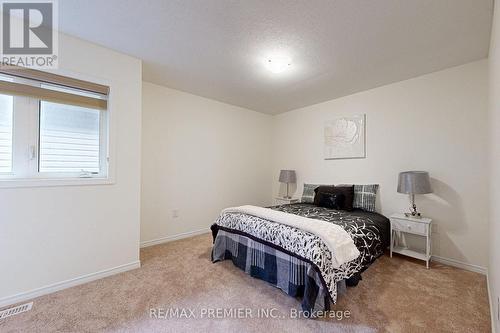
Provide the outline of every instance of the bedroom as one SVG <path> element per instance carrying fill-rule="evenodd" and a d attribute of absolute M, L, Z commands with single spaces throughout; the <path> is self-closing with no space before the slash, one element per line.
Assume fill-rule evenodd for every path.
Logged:
<path fill-rule="evenodd" d="M 0 332 L 94 331 L 226 331 L 431 332 L 499 332 L 500 290 L 499 245 L 499 143 L 500 13 L 491 0 L 423 1 L 167 1 L 51 1 L 51 58 L 57 63 L 29 64 L 21 51 L 9 52 L 6 36 L 2 35 L 2 60 L 7 66 L 0 67 L 0 132 L 0 268 Z M 14 31 L 25 26 L 43 42 L 47 36 L 13 16 L 11 26 L 6 23 L 6 9 L 23 10 L 16 1 L 2 1 L 3 25 Z M 56 126 L 77 137 L 60 136 L 52 143 Z M 74 148 L 82 140 L 93 140 L 92 149 Z M 413 216 L 412 198 L 423 217 Z"/>

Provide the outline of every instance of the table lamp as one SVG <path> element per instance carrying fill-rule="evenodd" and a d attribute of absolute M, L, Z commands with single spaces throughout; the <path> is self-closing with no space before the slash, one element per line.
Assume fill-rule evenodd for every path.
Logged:
<path fill-rule="evenodd" d="M 411 195 L 410 196 L 411 204 L 410 212 L 404 214 L 408 217 L 413 217 L 418 218 L 422 215 L 417 210 L 415 202 L 415 194 L 423 194 L 432 193 L 429 176 L 428 172 L 424 171 L 407 171 L 399 173 L 398 185 L 397 192 Z"/>
<path fill-rule="evenodd" d="M 296 181 L 296 177 L 295 170 L 282 170 L 280 171 L 279 182 L 284 183 L 288 184 L 287 185 L 286 199 L 290 199 L 292 197 L 290 196 L 289 195 L 289 184 L 291 183 L 295 183 Z"/>

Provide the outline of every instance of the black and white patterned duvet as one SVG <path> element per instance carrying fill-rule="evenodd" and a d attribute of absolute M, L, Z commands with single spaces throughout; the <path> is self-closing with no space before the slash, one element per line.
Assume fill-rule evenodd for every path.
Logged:
<path fill-rule="evenodd" d="M 314 219 L 322 220 L 342 226 L 352 238 L 360 253 L 358 258 L 337 268 L 332 267 L 332 254 L 324 242 L 317 236 L 299 229 L 242 213 L 224 213 L 215 222 L 216 226 L 230 232 L 235 231 L 275 246 L 313 264 L 317 267 L 334 303 L 336 302 L 337 292 L 336 287 L 338 282 L 366 269 L 376 258 L 380 256 L 388 245 L 390 228 L 388 219 L 380 214 L 358 210 L 350 212 L 334 210 L 309 204 L 293 204 L 269 207 L 273 209 Z"/>

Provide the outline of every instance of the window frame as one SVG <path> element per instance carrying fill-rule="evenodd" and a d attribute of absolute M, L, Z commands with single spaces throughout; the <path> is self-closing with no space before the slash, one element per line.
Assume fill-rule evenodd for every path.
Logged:
<path fill-rule="evenodd" d="M 100 126 L 99 130 L 100 144 L 100 173 L 91 177 L 81 177 L 80 173 L 57 173 L 39 172 L 40 120 L 40 99 L 18 96 L 14 96 L 13 133 L 12 173 L 0 173 L 0 188 L 33 187 L 69 186 L 80 185 L 102 185 L 115 184 L 115 142 L 114 137 L 110 134 L 114 133 L 114 127 L 113 97 L 110 89 L 107 99 L 107 110 L 100 110 Z M 22 103 L 30 99 L 30 110 L 25 112 L 32 112 L 29 128 L 29 133 L 22 135 L 15 132 L 19 130 L 19 117 L 23 116 L 16 109 L 16 99 Z M 67 77 L 103 85 L 110 86 L 109 82 L 100 78 L 92 77 L 69 71 L 62 70 L 58 70 L 58 75 L 68 76 Z M 30 146 L 34 146 L 36 157 L 28 162 L 29 166 L 19 169 L 20 160 L 22 160 L 22 154 L 28 154 L 27 149 L 26 140 L 31 142 Z M 26 81 L 23 79 L 13 78 L 16 80 Z M 30 139 L 21 139 L 23 137 L 30 137 Z M 26 118 L 24 122 L 26 125 Z"/>

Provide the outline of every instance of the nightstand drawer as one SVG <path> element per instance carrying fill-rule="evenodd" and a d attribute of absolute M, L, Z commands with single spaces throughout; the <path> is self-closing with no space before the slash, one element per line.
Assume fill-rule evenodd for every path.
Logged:
<path fill-rule="evenodd" d="M 392 227 L 393 231 L 394 230 L 411 233 L 416 234 L 426 235 L 427 233 L 427 224 L 423 223 L 415 222 L 407 220 L 391 219 Z"/>

